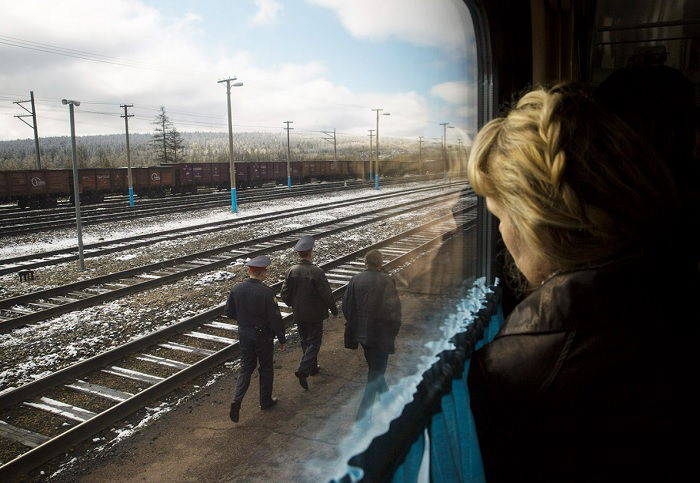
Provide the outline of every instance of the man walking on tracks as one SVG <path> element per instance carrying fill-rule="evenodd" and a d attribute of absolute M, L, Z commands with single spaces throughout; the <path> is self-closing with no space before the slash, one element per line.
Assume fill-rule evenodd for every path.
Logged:
<path fill-rule="evenodd" d="M 241 358 L 241 366 L 230 410 L 230 419 L 234 422 L 238 422 L 241 402 L 249 386 L 252 373 L 259 363 L 260 407 L 264 410 L 271 408 L 277 403 L 277 399 L 272 397 L 273 377 L 273 337 L 276 336 L 280 344 L 280 352 L 286 349 L 284 326 L 273 290 L 263 284 L 267 269 L 271 262 L 268 256 L 259 256 L 246 262 L 249 278 L 233 287 L 226 304 L 225 311 L 226 316 L 237 320 L 239 329 L 239 343 Z"/>
<path fill-rule="evenodd" d="M 338 312 L 330 285 L 322 269 L 312 263 L 314 240 L 312 236 L 306 235 L 301 237 L 294 247 L 300 258 L 300 262 L 291 267 L 287 273 L 280 294 L 285 303 L 292 308 L 294 317 L 301 340 L 303 355 L 298 368 L 295 372 L 300 384 L 304 389 L 308 389 L 307 377 L 315 375 L 319 372 L 317 357 L 321 346 L 323 327 L 323 321 L 328 318 L 328 309 L 336 316 Z"/>
<path fill-rule="evenodd" d="M 356 349 L 359 343 L 363 349 L 368 368 L 368 379 L 356 419 L 361 419 L 374 402 L 375 397 L 388 389 L 384 376 L 387 367 L 389 354 L 394 353 L 394 342 L 401 324 L 401 305 L 393 280 L 382 271 L 382 254 L 377 250 L 370 250 L 365 256 L 366 270 L 353 276 L 348 285 L 343 299 L 342 308 L 346 321 L 345 348 Z"/>

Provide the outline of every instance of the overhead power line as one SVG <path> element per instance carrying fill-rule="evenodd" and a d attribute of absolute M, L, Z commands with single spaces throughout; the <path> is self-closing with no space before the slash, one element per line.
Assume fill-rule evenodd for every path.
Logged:
<path fill-rule="evenodd" d="M 190 76 L 191 72 L 179 71 L 174 71 L 165 67 L 155 66 L 141 62 L 124 59 L 116 57 L 108 56 L 97 53 L 68 48 L 42 42 L 38 42 L 9 36 L 0 35 L 0 44 L 8 46 L 36 51 L 94 62 L 133 68 L 144 69 L 169 73 L 176 72 Z"/>

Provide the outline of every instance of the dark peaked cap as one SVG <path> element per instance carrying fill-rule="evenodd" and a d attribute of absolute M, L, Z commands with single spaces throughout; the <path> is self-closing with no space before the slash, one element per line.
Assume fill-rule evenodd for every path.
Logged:
<path fill-rule="evenodd" d="M 309 235 L 303 235 L 299 240 L 294 247 L 293 250 L 301 252 L 310 251 L 313 247 L 315 242 L 313 237 Z"/>
<path fill-rule="evenodd" d="M 245 264 L 246 266 L 262 268 L 268 267 L 271 263 L 270 257 L 262 255 L 249 260 Z"/>

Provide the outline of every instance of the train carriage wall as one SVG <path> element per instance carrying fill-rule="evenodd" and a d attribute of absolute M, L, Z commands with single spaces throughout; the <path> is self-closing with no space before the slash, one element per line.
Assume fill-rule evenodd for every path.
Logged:
<path fill-rule="evenodd" d="M 79 170 L 79 188 L 81 195 L 81 202 L 90 203 L 103 202 L 105 194 L 114 193 L 124 193 L 127 191 L 128 177 L 127 170 L 124 168 L 84 168 Z"/>
<path fill-rule="evenodd" d="M 140 196 L 150 196 L 154 197 L 163 196 L 174 188 L 175 184 L 175 179 L 174 168 L 163 166 L 159 167 L 131 168 L 134 181 L 134 191 Z"/>
<path fill-rule="evenodd" d="M 236 182 L 237 188 L 242 188 L 250 186 L 252 179 L 253 175 L 252 170 L 252 163 L 246 162 L 239 162 L 235 164 L 236 168 Z"/>
<path fill-rule="evenodd" d="M 30 170 L 10 171 L 4 172 L 4 189 L 0 193 L 0 197 L 6 197 L 10 199 L 16 199 L 20 197 L 41 196 L 57 194 L 67 194 L 72 190 L 71 179 L 71 170 L 65 169 L 57 170 Z"/>
<path fill-rule="evenodd" d="M 196 186 L 207 186 L 211 184 L 211 163 L 192 163 L 192 169 L 193 181 Z"/>
<path fill-rule="evenodd" d="M 211 186 L 221 189 L 225 188 L 230 187 L 230 163 L 210 163 L 211 167 Z"/>

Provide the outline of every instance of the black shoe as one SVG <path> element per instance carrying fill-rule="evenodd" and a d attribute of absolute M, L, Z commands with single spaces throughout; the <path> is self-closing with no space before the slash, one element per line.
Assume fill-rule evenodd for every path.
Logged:
<path fill-rule="evenodd" d="M 315 376 L 320 373 L 321 368 L 319 367 L 321 366 L 317 366 L 310 370 L 309 376 Z"/>
<path fill-rule="evenodd" d="M 239 415 L 241 403 L 237 402 L 238 403 L 232 403 L 230 409 L 229 418 L 234 422 L 238 422 L 239 420 Z"/>
<path fill-rule="evenodd" d="M 278 403 L 278 399 L 273 397 L 267 403 L 263 404 L 261 404 L 261 410 L 265 410 L 269 409 L 273 407 Z"/>
<path fill-rule="evenodd" d="M 307 375 L 296 370 L 295 375 L 299 380 L 299 383 L 303 389 L 308 390 L 309 387 L 307 381 Z"/>

